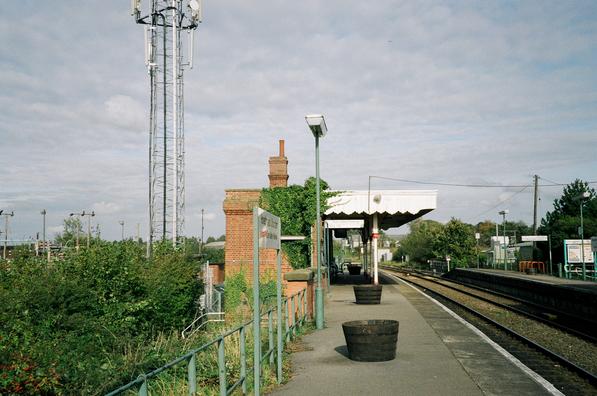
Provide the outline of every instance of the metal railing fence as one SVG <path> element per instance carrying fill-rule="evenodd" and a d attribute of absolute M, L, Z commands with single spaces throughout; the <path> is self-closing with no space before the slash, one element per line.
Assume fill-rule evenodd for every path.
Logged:
<path fill-rule="evenodd" d="M 225 396 L 230 394 L 240 387 L 243 394 L 247 394 L 247 387 L 250 370 L 248 370 L 247 357 L 247 335 L 251 333 L 252 319 L 220 335 L 216 338 L 164 365 L 148 373 L 142 374 L 136 379 L 106 394 L 106 396 L 116 396 L 126 391 L 136 389 L 139 396 L 149 396 L 148 382 L 164 372 L 186 362 L 187 368 L 187 389 L 190 396 L 198 393 L 197 380 L 197 355 L 215 345 L 217 349 L 217 357 L 219 392 L 220 396 Z M 283 311 L 281 319 L 284 323 L 283 339 L 286 343 L 298 334 L 299 328 L 303 326 L 307 319 L 307 301 L 306 288 L 283 300 Z M 283 350 L 276 350 L 274 318 L 275 306 L 260 314 L 261 323 L 267 322 L 267 351 L 260 354 L 261 367 L 265 364 L 274 365 L 274 353 L 282 354 Z M 229 387 L 227 383 L 228 377 L 226 362 L 225 343 L 226 338 L 238 334 L 240 369 L 238 375 L 238 380 Z M 281 373 L 280 366 L 277 373 Z M 277 382 L 282 382 L 280 377 Z M 277 361 L 281 364 L 281 358 Z"/>

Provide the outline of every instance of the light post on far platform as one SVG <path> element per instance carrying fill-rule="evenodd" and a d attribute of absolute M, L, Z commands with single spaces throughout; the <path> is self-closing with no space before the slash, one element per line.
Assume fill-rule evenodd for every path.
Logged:
<path fill-rule="evenodd" d="M 499 214 L 503 216 L 503 223 L 502 221 L 503 229 L 503 233 L 504 253 L 504 270 L 507 270 L 507 253 L 506 232 L 506 226 L 505 219 L 506 215 L 510 212 L 506 209 L 499 212 Z"/>
<path fill-rule="evenodd" d="M 479 269 L 479 245 L 480 233 L 476 232 L 478 233 L 475 233 L 476 246 L 477 264 L 477 269 Z"/>
<path fill-rule="evenodd" d="M 321 285 L 321 262 L 320 241 L 321 225 L 320 202 L 320 186 L 319 163 L 319 138 L 324 137 L 327 132 L 327 127 L 323 115 L 307 115 L 305 118 L 308 125 L 315 138 L 316 186 L 316 211 L 317 215 L 316 224 L 316 243 L 317 265 L 317 283 L 315 292 L 316 308 L 315 312 L 316 326 L 317 329 L 323 329 L 324 325 L 324 310 L 323 291 Z"/>
<path fill-rule="evenodd" d="M 580 201 L 580 223 L 579 232 L 581 239 L 581 250 L 582 270 L 582 274 L 583 280 L 586 280 L 586 267 L 584 251 L 584 235 L 583 212 L 583 207 L 585 200 L 590 197 L 590 193 L 585 191 L 573 199 Z"/>

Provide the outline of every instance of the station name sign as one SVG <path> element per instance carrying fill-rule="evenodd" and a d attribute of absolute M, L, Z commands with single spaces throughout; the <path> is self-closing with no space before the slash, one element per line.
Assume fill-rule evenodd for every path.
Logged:
<path fill-rule="evenodd" d="M 548 237 L 545 235 L 531 235 L 527 236 L 523 236 L 521 237 L 523 242 L 537 242 L 548 241 Z"/>
<path fill-rule="evenodd" d="M 260 208 L 258 208 L 259 248 L 281 249 L 281 244 L 280 240 L 281 232 L 281 227 L 280 218 Z"/>

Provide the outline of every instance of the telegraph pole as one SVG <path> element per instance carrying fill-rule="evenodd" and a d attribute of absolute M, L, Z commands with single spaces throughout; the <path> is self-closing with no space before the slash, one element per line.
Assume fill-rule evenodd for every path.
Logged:
<path fill-rule="evenodd" d="M 538 175 L 534 175 L 534 200 L 533 221 L 533 234 L 537 236 L 537 218 L 538 198 L 538 181 L 539 177 Z"/>

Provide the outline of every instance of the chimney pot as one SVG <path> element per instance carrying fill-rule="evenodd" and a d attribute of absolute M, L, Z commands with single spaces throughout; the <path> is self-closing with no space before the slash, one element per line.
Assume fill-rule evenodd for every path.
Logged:
<path fill-rule="evenodd" d="M 284 157 L 285 155 L 284 148 L 285 142 L 282 138 L 280 141 L 279 139 L 279 157 Z"/>

